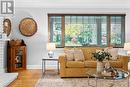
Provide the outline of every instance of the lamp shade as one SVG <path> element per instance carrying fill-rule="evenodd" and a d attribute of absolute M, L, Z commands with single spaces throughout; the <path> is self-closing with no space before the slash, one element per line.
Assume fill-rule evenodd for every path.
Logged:
<path fill-rule="evenodd" d="M 126 50 L 130 51 L 130 43 L 125 43 L 124 46 L 124 50 Z"/>
<path fill-rule="evenodd" d="M 46 49 L 51 51 L 55 49 L 56 47 L 55 43 L 47 43 Z"/>

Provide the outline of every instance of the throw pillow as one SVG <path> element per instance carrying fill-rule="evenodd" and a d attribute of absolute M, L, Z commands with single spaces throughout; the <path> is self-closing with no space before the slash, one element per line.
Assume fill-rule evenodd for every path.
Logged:
<path fill-rule="evenodd" d="M 65 52 L 66 58 L 68 61 L 74 61 L 74 50 L 66 50 Z"/>
<path fill-rule="evenodd" d="M 114 48 L 108 50 L 112 56 L 111 59 L 113 60 L 117 60 L 118 56 L 118 49 Z"/>
<path fill-rule="evenodd" d="M 83 50 L 75 50 L 74 53 L 74 60 L 77 61 L 84 61 L 85 60 L 84 55 L 82 51 Z"/>

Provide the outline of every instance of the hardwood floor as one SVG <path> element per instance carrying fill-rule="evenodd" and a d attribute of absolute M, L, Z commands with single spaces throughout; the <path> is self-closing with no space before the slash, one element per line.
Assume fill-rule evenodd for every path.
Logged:
<path fill-rule="evenodd" d="M 17 79 L 8 86 L 9 87 L 35 87 L 36 82 L 40 79 L 38 78 L 41 78 L 41 70 L 36 69 L 34 70 L 23 70 L 18 72 L 19 74 Z"/>

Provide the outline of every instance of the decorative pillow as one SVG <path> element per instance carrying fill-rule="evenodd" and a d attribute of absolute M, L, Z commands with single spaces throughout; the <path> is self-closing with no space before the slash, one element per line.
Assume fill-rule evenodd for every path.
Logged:
<path fill-rule="evenodd" d="M 75 50 L 74 53 L 74 60 L 77 61 L 84 61 L 85 60 L 84 55 L 82 51 L 83 50 Z"/>
<path fill-rule="evenodd" d="M 112 56 L 111 59 L 113 60 L 117 60 L 118 56 L 118 49 L 114 48 L 108 50 Z"/>
<path fill-rule="evenodd" d="M 66 59 L 69 61 L 74 61 L 74 50 L 66 50 L 65 52 L 66 56 Z"/>

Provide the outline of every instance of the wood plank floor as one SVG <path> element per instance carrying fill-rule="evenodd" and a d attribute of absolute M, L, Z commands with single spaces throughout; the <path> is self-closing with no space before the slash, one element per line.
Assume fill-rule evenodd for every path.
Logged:
<path fill-rule="evenodd" d="M 18 72 L 19 74 L 17 79 L 8 86 L 9 87 L 35 87 L 36 82 L 40 79 L 38 78 L 41 78 L 41 70 L 36 69 L 34 70 L 23 70 Z"/>

